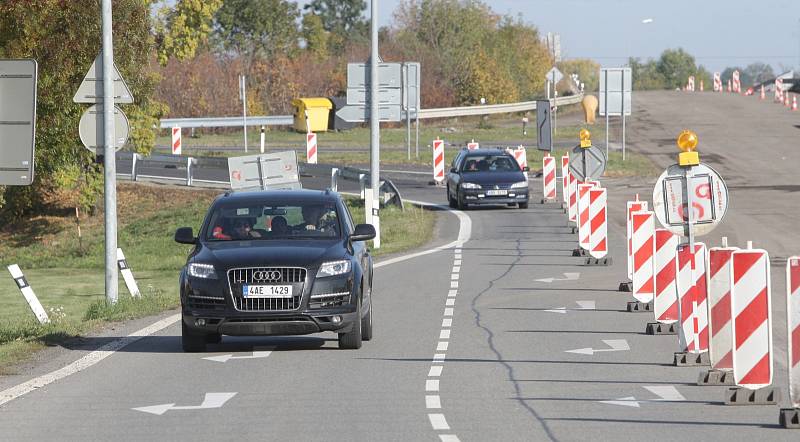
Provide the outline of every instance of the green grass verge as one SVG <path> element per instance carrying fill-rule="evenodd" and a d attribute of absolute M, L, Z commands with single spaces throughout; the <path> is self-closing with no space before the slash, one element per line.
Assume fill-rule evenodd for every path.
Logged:
<path fill-rule="evenodd" d="M 83 239 L 78 241 L 74 217 L 38 217 L 31 220 L 23 230 L 0 230 L 0 254 L 3 266 L 18 263 L 51 319 L 52 324 L 40 326 L 11 278 L 0 278 L 0 375 L 41 348 L 86 333 L 107 322 L 139 318 L 175 308 L 179 305 L 177 276 L 191 246 L 176 244 L 172 238 L 176 228 L 182 226 L 198 228 L 209 205 L 217 191 L 197 191 L 153 186 L 124 184 L 119 186 L 119 242 L 134 273 L 143 296 L 137 300 L 131 299 L 120 277 L 119 302 L 113 306 L 106 303 L 104 295 L 103 248 L 103 221 L 101 215 L 81 219 Z M 420 246 L 432 238 L 435 214 L 415 207 L 407 207 L 405 211 L 393 208 L 382 209 L 382 247 L 372 253 L 375 257 Z M 365 219 L 363 205 L 358 199 L 347 198 L 356 221 Z"/>

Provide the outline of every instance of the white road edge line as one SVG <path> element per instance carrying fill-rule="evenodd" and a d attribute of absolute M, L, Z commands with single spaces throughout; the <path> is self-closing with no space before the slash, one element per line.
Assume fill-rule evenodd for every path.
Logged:
<path fill-rule="evenodd" d="M 59 369 L 32 379 L 9 388 L 0 392 L 0 406 L 5 404 L 30 392 L 88 368 L 110 356 L 117 351 L 143 338 L 158 332 L 181 320 L 179 314 L 175 314 L 152 324 L 127 336 L 111 342 L 67 365 Z M 374 264 L 373 268 L 378 268 L 456 247 L 456 253 L 460 254 L 460 247 L 471 237 L 471 219 L 464 212 L 451 209 L 447 206 L 412 200 L 406 200 L 407 202 L 424 207 L 432 207 L 439 208 L 456 215 L 460 222 L 458 237 L 455 241 L 430 249 L 385 260 Z"/>

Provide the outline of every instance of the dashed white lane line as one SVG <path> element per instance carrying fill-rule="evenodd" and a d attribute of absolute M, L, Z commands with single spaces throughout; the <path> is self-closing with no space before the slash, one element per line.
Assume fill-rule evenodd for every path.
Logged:
<path fill-rule="evenodd" d="M 444 318 L 442 322 L 442 327 L 451 327 L 452 325 L 452 318 Z"/>
<path fill-rule="evenodd" d="M 450 337 L 450 332 L 452 332 L 448 329 L 444 329 L 446 330 L 441 330 L 440 333 L 439 339 L 449 339 Z"/>
<path fill-rule="evenodd" d="M 448 434 L 444 434 L 440 435 L 440 441 L 443 442 L 460 442 L 460 440 L 456 435 Z"/>
<path fill-rule="evenodd" d="M 437 351 L 447 351 L 448 347 L 448 341 L 439 341 L 437 345 Z"/>
<path fill-rule="evenodd" d="M 454 262 L 454 266 L 461 266 L 461 261 L 460 257 L 457 257 Z"/>
<path fill-rule="evenodd" d="M 454 273 L 459 273 L 460 271 L 460 262 L 459 264 L 455 264 L 455 262 L 452 271 Z"/>
<path fill-rule="evenodd" d="M 446 359 L 446 354 L 436 353 L 438 354 L 434 354 L 433 359 L 434 362 L 441 361 L 445 361 Z"/>
<path fill-rule="evenodd" d="M 456 281 L 459 279 L 459 275 L 458 273 L 454 273 L 452 274 L 451 275 L 451 280 Z"/>
<path fill-rule="evenodd" d="M 458 281 L 456 280 L 452 280 L 450 286 L 452 288 L 458 288 Z"/>
<path fill-rule="evenodd" d="M 457 294 L 457 290 L 449 290 L 448 295 L 448 297 L 455 297 Z"/>
<path fill-rule="evenodd" d="M 450 428 L 445 418 L 444 414 L 438 413 L 429 413 L 428 415 L 431 425 L 434 430 L 449 430 Z"/>
<path fill-rule="evenodd" d="M 445 316 L 453 316 L 453 308 L 447 307 L 449 308 L 445 308 L 444 315 Z"/>
<path fill-rule="evenodd" d="M 431 377 L 440 377 L 443 369 L 443 366 L 439 365 L 435 365 L 430 368 L 428 376 Z"/>
<path fill-rule="evenodd" d="M 438 395 L 426 395 L 426 408 L 431 409 L 441 409 L 441 405 L 440 396 Z"/>
<path fill-rule="evenodd" d="M 446 301 L 446 305 L 449 306 L 454 306 L 455 304 L 455 299 L 453 298 L 448 298 Z"/>
<path fill-rule="evenodd" d="M 426 385 L 425 390 L 430 392 L 431 391 L 439 391 L 439 380 L 437 379 L 429 379 L 427 380 L 426 381 Z"/>

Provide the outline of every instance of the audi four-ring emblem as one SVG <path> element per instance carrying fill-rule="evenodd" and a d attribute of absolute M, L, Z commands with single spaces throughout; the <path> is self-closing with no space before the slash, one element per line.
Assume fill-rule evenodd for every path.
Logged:
<path fill-rule="evenodd" d="M 253 274 L 253 281 L 275 282 L 279 282 L 282 278 L 282 272 L 275 270 L 270 271 L 255 271 Z"/>

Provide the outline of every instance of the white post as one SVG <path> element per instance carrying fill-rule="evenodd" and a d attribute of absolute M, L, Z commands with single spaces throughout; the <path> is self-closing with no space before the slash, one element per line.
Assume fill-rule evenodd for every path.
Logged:
<path fill-rule="evenodd" d="M 260 151 L 263 155 L 265 148 L 265 128 L 262 124 L 261 128 L 260 137 Z"/>
<path fill-rule="evenodd" d="M 378 42 L 378 0 L 371 0 L 371 46 L 370 69 L 370 144 L 371 148 L 370 167 L 370 186 L 372 191 L 371 196 L 376 203 L 380 176 L 380 168 L 379 164 L 380 148 L 380 127 L 379 123 L 380 119 L 378 97 L 378 85 L 379 81 L 378 68 L 379 59 Z M 373 216 L 376 229 L 376 236 L 374 242 L 374 247 L 379 249 L 380 241 L 380 232 L 378 228 L 378 216 Z M 377 212 L 373 210 L 373 215 Z M 368 215 L 367 220 L 371 219 Z"/>
<path fill-rule="evenodd" d="M 244 150 L 246 154 L 248 152 L 247 129 L 247 108 L 246 85 L 246 76 L 241 74 L 240 79 L 240 99 L 242 100 L 243 108 L 243 119 L 244 141 Z"/>
<path fill-rule="evenodd" d="M 116 266 L 117 230 L 116 165 L 115 161 L 114 90 L 114 80 L 113 76 L 114 66 L 112 30 L 112 0 L 102 0 L 102 12 L 103 84 L 104 156 L 104 164 L 105 240 L 105 292 L 107 303 L 116 304 L 118 297 L 118 276 Z"/>

